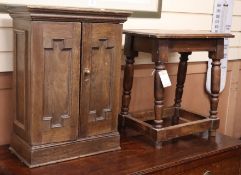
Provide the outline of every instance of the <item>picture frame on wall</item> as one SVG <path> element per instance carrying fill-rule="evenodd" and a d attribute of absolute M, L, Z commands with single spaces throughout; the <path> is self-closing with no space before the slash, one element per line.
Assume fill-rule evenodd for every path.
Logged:
<path fill-rule="evenodd" d="M 149 18 L 160 18 L 161 16 L 161 14 L 162 0 L 89 0 L 89 6 L 93 6 L 95 8 L 115 9 L 120 10 L 124 10 L 131 11 L 133 12 L 132 17 Z"/>
<path fill-rule="evenodd" d="M 38 0 L 40 1 L 32 0 L 20 0 L 22 1 L 14 0 L 2 0 L 1 3 L 8 4 L 16 4 L 33 5 L 54 6 L 76 7 L 79 8 L 98 8 L 105 9 L 120 10 L 129 11 L 133 12 L 132 17 L 145 18 L 160 18 L 161 16 L 162 0 L 87 0 L 75 1 L 77 0 L 62 1 L 59 4 L 59 0 Z M 3 12 L 4 9 L 2 7 L 1 11 Z"/>

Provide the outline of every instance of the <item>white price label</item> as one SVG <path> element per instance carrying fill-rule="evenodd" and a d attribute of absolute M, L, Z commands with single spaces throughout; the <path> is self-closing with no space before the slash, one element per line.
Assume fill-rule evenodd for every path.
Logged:
<path fill-rule="evenodd" d="M 171 82 L 168 74 L 166 70 L 162 70 L 158 72 L 159 75 L 163 86 L 164 88 L 167 87 L 171 86 Z"/>

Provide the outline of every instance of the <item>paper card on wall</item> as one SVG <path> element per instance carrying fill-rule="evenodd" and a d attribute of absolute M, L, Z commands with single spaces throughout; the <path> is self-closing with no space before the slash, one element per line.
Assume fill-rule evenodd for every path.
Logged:
<path fill-rule="evenodd" d="M 212 28 L 212 32 L 221 33 L 230 33 L 231 31 L 232 18 L 233 6 L 233 0 L 215 0 L 214 3 L 213 13 Z M 221 76 L 220 87 L 220 91 L 221 93 L 224 89 L 226 82 L 227 71 L 228 53 L 228 48 L 229 42 L 227 38 L 225 38 L 224 41 L 224 57 L 225 58 L 221 59 Z M 208 61 L 208 66 L 206 84 L 206 88 L 210 95 L 211 93 L 211 77 L 212 61 L 210 58 Z"/>
<path fill-rule="evenodd" d="M 96 0 L 89 0 L 88 3 L 88 5 L 94 7 L 92 6 L 96 6 Z"/>
<path fill-rule="evenodd" d="M 158 72 L 163 86 L 164 88 L 167 87 L 171 86 L 171 82 L 169 76 L 167 72 L 167 70 L 162 70 Z"/>

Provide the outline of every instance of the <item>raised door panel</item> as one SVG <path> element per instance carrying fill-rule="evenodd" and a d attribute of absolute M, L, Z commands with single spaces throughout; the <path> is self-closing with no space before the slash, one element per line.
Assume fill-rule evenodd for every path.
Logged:
<path fill-rule="evenodd" d="M 119 105 L 119 91 L 120 73 L 121 67 L 120 63 L 121 59 L 121 41 L 122 25 L 118 24 L 90 23 L 84 23 L 82 29 L 82 63 L 81 70 L 82 74 L 81 83 L 81 93 L 80 97 L 81 101 L 80 106 L 81 111 L 80 114 L 80 137 L 92 136 L 112 132 L 117 130 L 117 117 Z"/>
<path fill-rule="evenodd" d="M 32 138 L 32 144 L 39 144 L 52 143 L 56 142 L 74 140 L 77 138 L 78 128 L 79 102 L 79 81 L 80 77 L 79 73 L 80 63 L 80 46 L 81 24 L 77 23 L 43 23 L 38 22 L 33 23 L 32 50 L 32 64 L 33 68 L 32 85 L 32 98 L 33 102 L 32 129 L 33 133 Z"/>

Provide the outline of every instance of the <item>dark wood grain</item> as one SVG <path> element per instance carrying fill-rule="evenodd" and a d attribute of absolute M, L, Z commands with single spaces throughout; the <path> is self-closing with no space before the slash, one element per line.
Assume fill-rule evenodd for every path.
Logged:
<path fill-rule="evenodd" d="M 190 136 L 179 139 L 174 142 L 166 143 L 161 150 L 157 150 L 150 146 L 143 137 L 129 132 L 126 133 L 128 137 L 123 135 L 121 139 L 121 144 L 122 150 L 79 159 L 74 160 L 37 168 L 29 169 L 7 150 L 7 146 L 0 146 L 0 174 L 3 175 L 43 175 L 64 174 L 69 175 L 90 174 L 113 174 L 117 175 L 136 174 L 180 175 L 178 174 L 203 175 L 206 171 L 210 171 L 218 175 L 228 175 L 229 172 L 233 175 L 239 175 L 241 151 L 241 141 L 236 140 L 229 137 L 218 134 L 216 138 L 212 138 L 208 139 L 207 137 L 202 138 L 195 136 Z"/>
<path fill-rule="evenodd" d="M 31 144 L 33 145 L 72 140 L 76 140 L 78 133 L 78 120 L 79 112 L 78 108 L 79 104 L 79 79 L 80 59 L 79 61 L 80 53 L 79 47 L 81 27 L 81 24 L 65 23 L 39 22 L 35 22 L 32 26 L 32 34 L 31 38 L 34 42 L 28 43 L 32 45 L 31 56 L 31 88 L 32 92 L 31 97 L 32 97 L 30 105 L 32 109 L 32 113 L 30 114 L 29 119 L 31 122 Z"/>
<path fill-rule="evenodd" d="M 211 78 L 211 86 L 210 108 L 210 118 L 214 121 L 218 119 L 217 116 L 217 111 L 219 99 L 220 86 L 221 72 L 221 67 L 220 69 L 221 63 L 221 59 L 223 58 L 224 54 L 224 40 L 220 39 L 221 40 L 217 40 L 216 52 L 209 52 L 209 58 L 212 59 Z M 215 130 L 218 128 L 214 124 L 210 130 L 210 134 L 212 135 L 215 135 Z"/>
<path fill-rule="evenodd" d="M 122 100 L 121 111 L 119 115 L 119 126 L 124 127 L 124 117 L 128 115 L 129 111 L 129 107 L 131 98 L 131 92 L 133 81 L 134 71 L 134 67 L 135 57 L 138 56 L 138 53 L 134 51 L 133 50 L 134 38 L 127 35 L 126 34 L 125 41 L 125 47 L 124 52 L 126 56 L 126 60 L 125 61 L 126 63 L 124 69 L 123 87 Z"/>
<path fill-rule="evenodd" d="M 164 60 L 165 61 L 166 61 L 168 57 L 168 43 L 166 40 L 162 40 L 162 41 L 157 40 L 152 43 L 152 60 L 154 63 L 155 64 L 154 69 L 155 69 L 154 76 L 154 104 L 155 120 L 154 120 L 156 129 L 157 128 L 161 128 L 162 126 L 163 120 L 162 120 L 164 104 L 164 88 L 161 81 L 159 74 L 159 72 L 165 70 Z M 158 142 L 157 145 L 158 147 Z"/>
<path fill-rule="evenodd" d="M 171 38 L 173 42 L 169 42 L 168 45 L 168 51 L 171 52 L 186 52 L 205 51 L 216 51 L 216 45 L 217 43 L 215 38 L 207 38 L 203 39 L 199 38 Z M 134 45 L 133 50 L 135 51 L 152 53 L 152 45 L 155 40 L 154 38 L 151 38 L 143 36 L 133 36 L 134 38 Z M 162 38 L 161 41 L 166 40 L 166 38 Z M 166 60 L 162 60 L 165 62 L 168 62 L 167 58 Z"/>
<path fill-rule="evenodd" d="M 121 24 L 93 23 L 83 23 L 82 43 L 83 49 L 81 71 L 82 69 L 81 78 L 81 93 L 80 98 L 81 102 L 80 107 L 80 137 L 84 137 L 116 131 L 117 125 L 116 121 L 119 110 L 119 101 L 120 75 L 121 67 L 120 69 L 121 53 L 121 38 L 122 26 Z"/>
<path fill-rule="evenodd" d="M 124 33 L 130 35 L 146 37 L 151 38 L 160 38 L 158 39 L 169 38 L 176 39 L 180 38 L 184 39 L 185 38 L 195 39 L 200 38 L 207 38 L 205 39 L 212 38 L 233 38 L 234 36 L 234 35 L 227 33 L 218 33 L 201 31 L 191 30 L 170 30 L 152 29 L 130 29 L 128 30 L 124 30 Z"/>
<path fill-rule="evenodd" d="M 14 37 L 14 100 L 15 98 L 14 111 L 15 117 L 13 125 L 13 132 L 10 146 L 10 150 L 20 158 L 27 166 L 32 167 L 40 166 L 76 158 L 120 149 L 120 138 L 117 129 L 117 121 L 119 106 L 119 101 L 121 62 L 122 24 L 118 24 L 126 20 L 129 13 L 123 12 L 70 8 L 64 8 L 32 6 L 24 6 L 8 5 L 7 9 L 13 19 Z"/>
<path fill-rule="evenodd" d="M 180 115 L 178 123 L 173 123 L 173 117 L 176 112 L 175 107 L 170 108 L 164 108 L 162 115 L 162 129 L 156 127 L 155 119 L 153 120 L 155 112 L 153 111 L 140 112 L 131 114 L 125 117 L 125 126 L 128 128 L 132 128 L 146 136 L 150 140 L 150 144 L 151 144 L 157 148 L 161 148 L 162 143 L 169 140 L 180 137 L 196 133 L 206 132 L 211 128 L 213 124 L 217 125 L 215 120 L 211 120 L 208 118 L 179 108 L 179 115 Z"/>
<path fill-rule="evenodd" d="M 86 22 L 98 22 L 103 21 L 101 22 L 117 23 L 121 23 L 126 21 L 126 17 L 130 15 L 131 14 L 130 12 L 122 11 L 105 10 L 99 9 L 78 8 L 74 7 L 64 7 L 48 6 L 20 5 L 0 4 L 1 8 L 2 6 L 3 11 L 7 12 L 14 18 L 18 18 L 27 20 L 42 21 L 50 21 L 81 22 L 79 21 Z"/>
<path fill-rule="evenodd" d="M 175 101 L 174 105 L 175 109 L 175 113 L 173 117 L 173 122 L 174 124 L 178 123 L 180 115 L 179 112 L 181 107 L 181 103 L 183 92 L 184 85 L 186 77 L 187 67 L 188 56 L 191 54 L 190 52 L 184 53 L 182 51 L 181 55 L 178 68 L 177 79 L 176 89 L 174 103 Z"/>
<path fill-rule="evenodd" d="M 30 62 L 30 52 L 28 51 L 30 47 L 29 43 L 30 39 L 29 35 L 31 30 L 30 23 L 26 21 L 20 20 L 15 20 L 14 22 L 13 20 L 14 34 L 14 58 L 13 85 L 13 115 L 14 113 L 13 129 L 22 139 L 26 141 L 30 141 L 30 136 L 29 132 L 30 128 L 30 121 L 28 121 L 28 114 L 29 116 L 30 109 L 25 106 L 25 104 L 28 104 L 30 100 L 30 94 L 29 90 L 30 86 L 29 84 L 30 78 L 30 68 L 29 70 Z"/>
<path fill-rule="evenodd" d="M 161 61 L 157 61 L 156 63 L 155 61 L 155 65 L 154 82 L 154 100 L 155 98 L 154 104 L 155 120 L 155 127 L 157 128 L 161 128 L 162 126 L 163 121 L 162 120 L 164 104 L 164 89 L 160 79 L 159 72 L 160 71 L 165 70 L 165 66 L 164 65 Z"/>
<path fill-rule="evenodd" d="M 168 134 L 166 134 L 166 140 L 173 138 L 182 136 L 197 132 L 201 132 L 205 129 L 210 131 L 210 136 L 215 136 L 215 132 L 219 125 L 219 119 L 217 116 L 218 101 L 220 86 L 220 76 L 221 71 L 220 66 L 221 62 L 219 61 L 223 58 L 224 42 L 224 38 L 230 38 L 235 37 L 231 34 L 223 33 L 217 33 L 194 31 L 172 31 L 141 29 L 125 30 L 124 32 L 127 38 L 132 38 L 132 45 L 126 44 L 124 49 L 130 52 L 146 52 L 152 54 L 152 60 L 155 69 L 154 76 L 154 119 L 147 113 L 148 117 L 141 117 L 144 118 L 152 118 L 152 120 L 140 121 L 132 117 L 128 117 L 128 121 L 129 125 L 143 133 L 152 140 L 152 143 L 156 141 L 156 146 L 159 147 L 160 142 L 165 140 L 160 139 L 163 133 L 163 130 L 168 130 Z M 204 116 L 207 120 L 192 122 L 190 121 L 189 125 L 185 124 L 179 123 L 179 111 L 181 107 L 181 103 L 187 68 L 188 55 L 196 51 L 207 51 L 209 54 L 209 58 L 212 59 L 211 83 L 210 106 L 210 116 Z M 160 71 L 165 70 L 165 63 L 168 62 L 168 56 L 169 52 L 179 52 L 181 55 L 178 71 L 175 101 L 174 105 L 175 111 L 172 117 L 173 121 L 173 127 L 168 129 L 162 126 L 163 121 L 164 97 L 164 90 L 163 85 L 158 74 Z M 125 80 L 124 84 L 131 84 L 133 80 L 131 79 L 123 79 Z M 133 71 L 129 72 L 126 72 L 126 74 L 130 73 L 132 75 L 124 75 L 127 76 L 133 77 Z M 128 109 L 130 99 L 128 96 L 128 102 L 125 108 Z M 130 90 L 128 92 L 130 95 Z"/>

